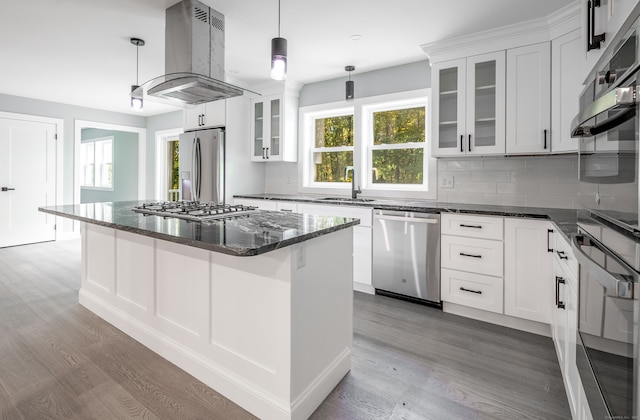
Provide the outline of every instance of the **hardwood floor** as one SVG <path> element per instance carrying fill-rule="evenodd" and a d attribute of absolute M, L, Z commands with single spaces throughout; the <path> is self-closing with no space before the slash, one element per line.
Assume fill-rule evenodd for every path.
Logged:
<path fill-rule="evenodd" d="M 213 390 L 100 319 L 79 305 L 80 263 L 79 241 L 63 241 L 0 249 L 0 419 L 112 419 L 119 418 L 164 419 L 245 419 L 254 417 Z M 389 298 L 354 293 L 354 344 L 351 371 L 313 414 L 312 419 L 568 419 L 570 412 L 551 339 L 442 313 L 438 310 Z"/>

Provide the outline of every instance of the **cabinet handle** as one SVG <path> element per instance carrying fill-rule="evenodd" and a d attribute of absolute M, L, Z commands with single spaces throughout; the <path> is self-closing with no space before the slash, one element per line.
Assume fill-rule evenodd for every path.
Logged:
<path fill-rule="evenodd" d="M 293 212 L 293 210 L 291 209 L 280 209 L 280 211 L 285 212 Z"/>
<path fill-rule="evenodd" d="M 595 8 L 601 6 L 600 0 L 588 0 L 587 3 L 588 12 L 587 15 L 587 51 L 594 49 L 600 49 L 601 43 L 605 41 L 605 33 L 595 35 Z"/>
<path fill-rule="evenodd" d="M 560 284 L 565 284 L 565 279 L 559 276 L 555 276 L 556 282 L 556 305 L 558 309 L 565 309 L 565 303 L 562 301 L 560 301 L 559 294 Z"/>
<path fill-rule="evenodd" d="M 468 151 L 471 152 L 471 139 L 472 135 L 470 133 L 468 136 Z"/>
<path fill-rule="evenodd" d="M 481 257 L 482 259 L 482 255 L 473 254 L 469 254 L 461 252 L 458 254 L 461 256 L 476 258 L 480 259 Z"/>
<path fill-rule="evenodd" d="M 552 252 L 554 251 L 551 246 L 551 244 L 550 237 L 553 232 L 553 230 L 552 229 L 548 229 L 547 234 L 547 252 Z"/>
<path fill-rule="evenodd" d="M 482 294 L 482 291 L 478 290 L 476 290 L 468 289 L 464 287 L 462 287 L 458 288 L 462 291 L 468 292 L 476 294 Z"/>
<path fill-rule="evenodd" d="M 566 256 L 564 251 L 556 251 L 556 252 L 558 256 L 561 260 L 568 260 L 568 257 Z"/>
<path fill-rule="evenodd" d="M 461 227 L 472 228 L 478 229 L 482 229 L 482 226 L 480 225 L 473 225 L 463 224 L 458 225 Z"/>
<path fill-rule="evenodd" d="M 269 147 L 267 147 L 266 150 L 266 159 L 269 159 Z"/>
<path fill-rule="evenodd" d="M 204 114 L 202 114 L 202 126 L 205 126 L 206 124 L 206 115 Z"/>
<path fill-rule="evenodd" d="M 266 159 L 266 148 L 263 147 L 262 149 L 263 151 L 263 156 L 262 154 L 263 159 Z"/>
<path fill-rule="evenodd" d="M 462 135 L 460 135 L 460 152 L 463 153 L 464 151 L 463 144 L 463 140 L 464 136 Z"/>
<path fill-rule="evenodd" d="M 546 151 L 547 147 L 547 129 L 545 129 L 543 130 L 544 136 L 544 147 L 543 147 Z"/>
<path fill-rule="evenodd" d="M 15 188 L 3 187 L 1 189 L 2 192 L 13 191 L 15 190 Z"/>

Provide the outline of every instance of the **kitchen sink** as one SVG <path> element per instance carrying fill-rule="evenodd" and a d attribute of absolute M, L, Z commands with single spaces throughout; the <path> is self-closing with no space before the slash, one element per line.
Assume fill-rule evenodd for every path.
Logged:
<path fill-rule="evenodd" d="M 375 201 L 374 199 L 364 198 L 359 198 L 339 197 L 322 197 L 315 200 L 320 201 L 326 201 L 345 202 L 370 202 Z"/>

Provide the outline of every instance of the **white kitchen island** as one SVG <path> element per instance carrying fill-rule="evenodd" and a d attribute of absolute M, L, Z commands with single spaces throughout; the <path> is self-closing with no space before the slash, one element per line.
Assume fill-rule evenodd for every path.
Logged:
<path fill-rule="evenodd" d="M 82 276 L 79 300 L 82 305 L 261 419 L 307 419 L 349 370 L 352 341 L 352 228 L 358 220 L 317 216 L 260 212 L 249 221 L 240 219 L 203 224 L 130 213 L 131 203 L 104 203 L 43 208 L 42 211 L 82 221 Z M 262 225 L 262 232 L 256 230 L 256 225 Z"/>

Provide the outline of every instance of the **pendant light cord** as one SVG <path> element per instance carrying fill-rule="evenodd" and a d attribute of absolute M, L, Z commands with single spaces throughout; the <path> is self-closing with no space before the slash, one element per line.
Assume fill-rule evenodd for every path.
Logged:
<path fill-rule="evenodd" d="M 138 77 L 139 69 L 139 47 L 140 46 L 136 45 L 136 85 L 139 85 Z"/>
<path fill-rule="evenodd" d="M 281 2 L 282 1 L 278 0 L 278 37 L 280 37 L 280 33 L 281 19 Z"/>

